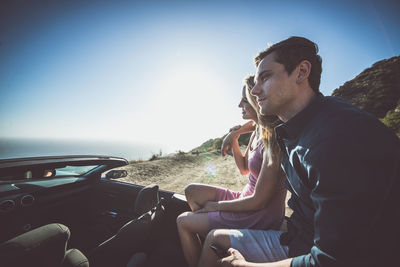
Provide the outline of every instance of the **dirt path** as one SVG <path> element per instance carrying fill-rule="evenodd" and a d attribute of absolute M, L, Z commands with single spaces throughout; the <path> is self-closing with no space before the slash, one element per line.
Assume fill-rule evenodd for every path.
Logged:
<path fill-rule="evenodd" d="M 125 182 L 143 185 L 158 184 L 161 189 L 171 191 L 178 193 L 184 194 L 184 188 L 190 183 L 201 183 L 219 186 L 228 188 L 232 190 L 241 191 L 247 182 L 248 176 L 242 176 L 237 168 L 232 156 L 223 157 L 216 151 L 201 153 L 199 155 L 185 154 L 177 154 L 170 156 L 160 158 L 156 160 L 133 163 L 123 168 L 128 171 L 128 177 L 119 180 Z M 286 209 L 286 215 L 292 214 L 288 207 Z"/>
<path fill-rule="evenodd" d="M 125 169 L 128 171 L 128 177 L 120 180 L 127 182 L 144 185 L 152 184 L 154 183 L 159 185 L 161 189 L 172 191 L 183 194 L 185 186 L 191 183 L 202 183 L 222 186 L 235 190 L 241 190 L 247 182 L 247 177 L 241 176 L 236 167 L 233 157 L 229 156 L 225 157 L 220 156 L 218 152 L 208 152 L 197 155 L 187 154 L 178 154 L 171 156 L 161 158 L 157 160 L 140 162 L 128 165 Z"/>

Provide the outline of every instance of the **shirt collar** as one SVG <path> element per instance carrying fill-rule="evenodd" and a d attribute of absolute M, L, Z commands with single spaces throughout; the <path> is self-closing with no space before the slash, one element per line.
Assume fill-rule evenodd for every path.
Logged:
<path fill-rule="evenodd" d="M 292 139 L 297 137 L 301 132 L 307 124 L 318 112 L 319 107 L 324 97 L 320 92 L 310 102 L 307 106 L 288 121 L 279 125 L 275 129 L 276 135 L 284 139 Z"/>

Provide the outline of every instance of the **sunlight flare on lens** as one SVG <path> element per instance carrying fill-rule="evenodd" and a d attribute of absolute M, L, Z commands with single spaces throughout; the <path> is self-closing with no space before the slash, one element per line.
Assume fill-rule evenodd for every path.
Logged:
<path fill-rule="evenodd" d="M 210 164 L 206 166 L 205 171 L 208 177 L 211 178 L 215 178 L 217 176 L 217 172 L 215 166 L 212 164 Z"/>

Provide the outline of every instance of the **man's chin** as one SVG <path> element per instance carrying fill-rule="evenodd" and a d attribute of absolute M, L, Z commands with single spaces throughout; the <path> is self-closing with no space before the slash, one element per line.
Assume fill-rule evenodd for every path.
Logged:
<path fill-rule="evenodd" d="M 263 109 L 260 110 L 260 114 L 264 116 L 274 115 L 275 114 L 271 114 L 271 111 L 266 109 L 261 108 Z"/>

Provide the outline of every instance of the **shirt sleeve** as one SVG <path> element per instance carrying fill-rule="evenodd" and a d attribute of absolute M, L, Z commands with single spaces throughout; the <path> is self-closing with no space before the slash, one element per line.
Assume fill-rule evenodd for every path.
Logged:
<path fill-rule="evenodd" d="M 314 222 L 314 244 L 309 254 L 293 258 L 291 266 L 370 266 L 376 258 L 376 244 L 379 238 L 378 227 L 382 219 L 382 212 L 389 207 L 388 196 L 393 193 L 392 187 L 398 175 L 399 154 L 399 142 L 380 127 L 371 127 L 361 121 L 352 125 L 350 125 L 343 131 L 324 139 L 319 139 L 305 154 L 302 160 L 309 179 L 309 184 L 312 188 L 311 197 L 315 209 Z"/>

